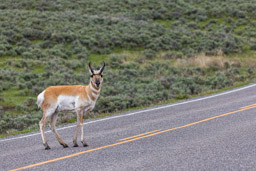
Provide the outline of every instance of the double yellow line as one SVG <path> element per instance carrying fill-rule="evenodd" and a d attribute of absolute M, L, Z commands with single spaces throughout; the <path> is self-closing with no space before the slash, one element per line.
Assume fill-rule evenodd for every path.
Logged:
<path fill-rule="evenodd" d="M 240 108 L 241 109 L 250 109 L 256 107 L 256 104 L 252 104 L 252 105 L 245 106 Z"/>
<path fill-rule="evenodd" d="M 42 162 L 26 166 L 20 168 L 14 169 L 11 171 L 23 170 L 21 169 L 26 169 L 42 165 L 69 158 L 77 156 L 83 154 L 99 150 L 115 146 L 119 145 L 133 141 L 141 139 L 152 136 L 170 131 L 187 127 L 194 125 L 211 120 L 229 115 L 254 108 L 256 108 L 256 104 L 251 104 L 253 105 L 250 105 L 242 107 L 238 110 L 219 115 L 201 120 L 196 122 L 191 123 L 177 127 L 164 130 L 162 130 L 160 129 L 144 133 L 129 137 L 125 138 L 119 140 L 120 142 L 104 146 L 88 150 L 80 152 L 65 156 Z"/>
<path fill-rule="evenodd" d="M 156 130 L 144 133 L 133 136 L 121 139 L 118 141 L 122 141 L 130 139 L 130 140 L 135 138 L 140 137 L 144 135 L 148 134 L 159 131 L 162 129 L 157 129 L 159 130 Z"/>

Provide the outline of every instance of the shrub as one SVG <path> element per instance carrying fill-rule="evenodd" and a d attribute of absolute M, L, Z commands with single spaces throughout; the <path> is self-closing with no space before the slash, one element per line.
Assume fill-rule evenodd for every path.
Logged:
<path fill-rule="evenodd" d="M 230 66 L 229 62 L 224 62 L 224 66 L 226 70 L 227 69 L 231 67 Z"/>
<path fill-rule="evenodd" d="M 22 57 L 26 59 L 33 59 L 33 54 L 30 52 L 24 52 L 23 54 L 22 52 Z"/>
<path fill-rule="evenodd" d="M 150 49 L 147 49 L 143 51 L 144 56 L 148 59 L 152 59 L 156 56 L 156 52 Z"/>
<path fill-rule="evenodd" d="M 81 54 L 77 54 L 77 59 L 84 60 L 86 61 L 88 59 L 89 55 L 89 53 L 79 53 Z"/>
<path fill-rule="evenodd" d="M 115 55 L 111 55 L 109 58 L 109 66 L 112 68 L 121 68 L 121 64 L 123 63 L 123 59 L 122 61 L 123 57 L 121 56 Z"/>

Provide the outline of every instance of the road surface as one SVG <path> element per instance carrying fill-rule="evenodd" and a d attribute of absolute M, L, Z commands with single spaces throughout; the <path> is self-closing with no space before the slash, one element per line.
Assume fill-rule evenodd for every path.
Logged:
<path fill-rule="evenodd" d="M 37 132 L 4 138 L 0 138 L 0 170 L 21 170 L 25 169 L 30 170 L 69 170 L 76 171 L 85 170 L 89 171 L 128 170 L 154 170 L 158 171 L 171 170 L 256 170 L 256 84 L 250 85 L 225 92 L 191 99 L 172 104 L 165 105 L 133 111 L 98 119 L 86 120 L 84 126 L 85 138 L 90 147 L 83 147 L 80 142 L 78 147 L 73 147 L 72 140 L 75 130 L 75 123 L 58 128 L 58 132 L 63 139 L 69 146 L 69 148 L 63 148 L 57 141 L 53 133 L 48 131 L 46 135 L 51 150 L 45 150 L 39 132 Z"/>

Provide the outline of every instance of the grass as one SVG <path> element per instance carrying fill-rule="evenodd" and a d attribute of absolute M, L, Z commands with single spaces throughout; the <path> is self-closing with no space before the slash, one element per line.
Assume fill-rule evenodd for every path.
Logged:
<path fill-rule="evenodd" d="M 27 129 L 20 131 L 11 132 L 7 135 L 8 134 L 0 134 L 0 138 L 4 138 L 5 137 L 17 135 L 22 134 L 28 133 L 40 130 L 36 128 L 32 128 L 34 129 Z"/>
<path fill-rule="evenodd" d="M 153 23 L 162 25 L 168 28 L 170 28 L 173 21 L 171 20 L 154 20 Z"/>
<path fill-rule="evenodd" d="M 3 56 L 5 57 L 0 57 L 0 63 L 4 62 L 9 59 L 11 58 L 8 56 Z"/>
<path fill-rule="evenodd" d="M 103 61 L 106 61 L 108 56 L 110 55 L 106 54 L 95 54 L 94 53 L 90 54 L 90 57 L 88 59 L 88 61 L 90 61 L 94 63 L 99 64 Z"/>
<path fill-rule="evenodd" d="M 37 64 L 35 67 L 34 65 L 33 72 L 38 74 L 41 73 L 45 72 L 45 68 L 44 65 L 41 64 Z"/>
<path fill-rule="evenodd" d="M 4 100 L 5 101 L 0 101 L 0 106 L 15 106 L 21 104 L 23 104 L 25 101 L 29 96 L 20 96 L 19 93 L 22 93 L 22 90 L 8 89 L 10 90 L 6 90 L 1 93 L 1 96 L 5 97 Z"/>
<path fill-rule="evenodd" d="M 2 68 L 6 68 L 6 62 L 9 61 L 16 61 L 22 58 L 16 57 L 7 56 L 3 56 L 1 57 L 0 58 L 0 70 Z M 15 71 L 19 71 L 19 68 L 13 67 L 14 72 Z"/>
<path fill-rule="evenodd" d="M 209 24 L 210 21 L 214 21 L 218 24 L 217 25 L 223 24 L 225 19 L 221 18 L 207 18 L 209 19 L 199 22 L 200 27 L 202 28 L 206 26 L 208 24 Z M 216 24 L 212 24 L 215 25 L 215 29 L 216 28 Z M 227 24 L 226 22 L 225 24 Z"/>
<path fill-rule="evenodd" d="M 248 51 L 240 53 L 229 54 L 225 56 L 229 58 L 234 58 L 245 59 L 243 58 L 250 59 L 254 59 L 256 62 L 256 51 L 254 50 L 248 50 Z"/>
<path fill-rule="evenodd" d="M 8 60 L 15 61 L 19 60 L 22 58 L 20 57 L 7 56 L 4 56 L 0 57 L 0 63 L 5 62 Z"/>
<path fill-rule="evenodd" d="M 222 68 L 223 67 L 225 62 L 228 62 L 228 60 L 224 58 L 226 57 L 220 56 L 214 56 L 216 57 L 207 56 L 203 54 L 198 54 L 200 55 L 187 59 L 179 59 L 176 61 L 176 65 L 179 67 L 195 67 L 208 68 L 214 65 L 217 65 Z"/>
<path fill-rule="evenodd" d="M 114 55 L 118 55 L 127 57 L 126 58 L 126 60 L 133 61 L 139 57 L 141 56 L 142 52 L 142 50 L 140 49 L 134 50 L 118 48 L 115 48 L 112 52 L 111 54 L 98 54 L 92 53 L 88 59 L 88 61 L 89 61 L 93 62 L 91 63 L 102 64 L 103 61 L 108 61 L 109 57 L 109 56 Z"/>

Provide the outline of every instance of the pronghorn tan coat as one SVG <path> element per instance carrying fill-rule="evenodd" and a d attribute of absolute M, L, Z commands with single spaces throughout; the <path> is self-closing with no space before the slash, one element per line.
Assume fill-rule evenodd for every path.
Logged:
<path fill-rule="evenodd" d="M 77 135 L 79 127 L 81 127 L 81 141 L 84 146 L 87 146 L 84 139 L 83 130 L 83 115 L 84 113 L 92 111 L 99 96 L 103 80 L 102 75 L 105 66 L 105 62 L 103 66 L 99 71 L 94 71 L 89 64 L 89 70 L 91 74 L 90 84 L 86 86 L 82 85 L 64 86 L 53 86 L 46 89 L 38 95 L 37 100 L 37 104 L 43 111 L 43 116 L 39 124 L 43 142 L 45 149 L 51 149 L 47 143 L 45 135 L 44 130 L 45 125 L 50 117 L 50 126 L 60 144 L 64 147 L 69 147 L 63 141 L 60 137 L 56 130 L 55 126 L 57 118 L 57 112 L 64 111 L 69 111 L 77 113 L 77 125 L 73 141 L 75 147 L 79 146 L 77 145 Z"/>

